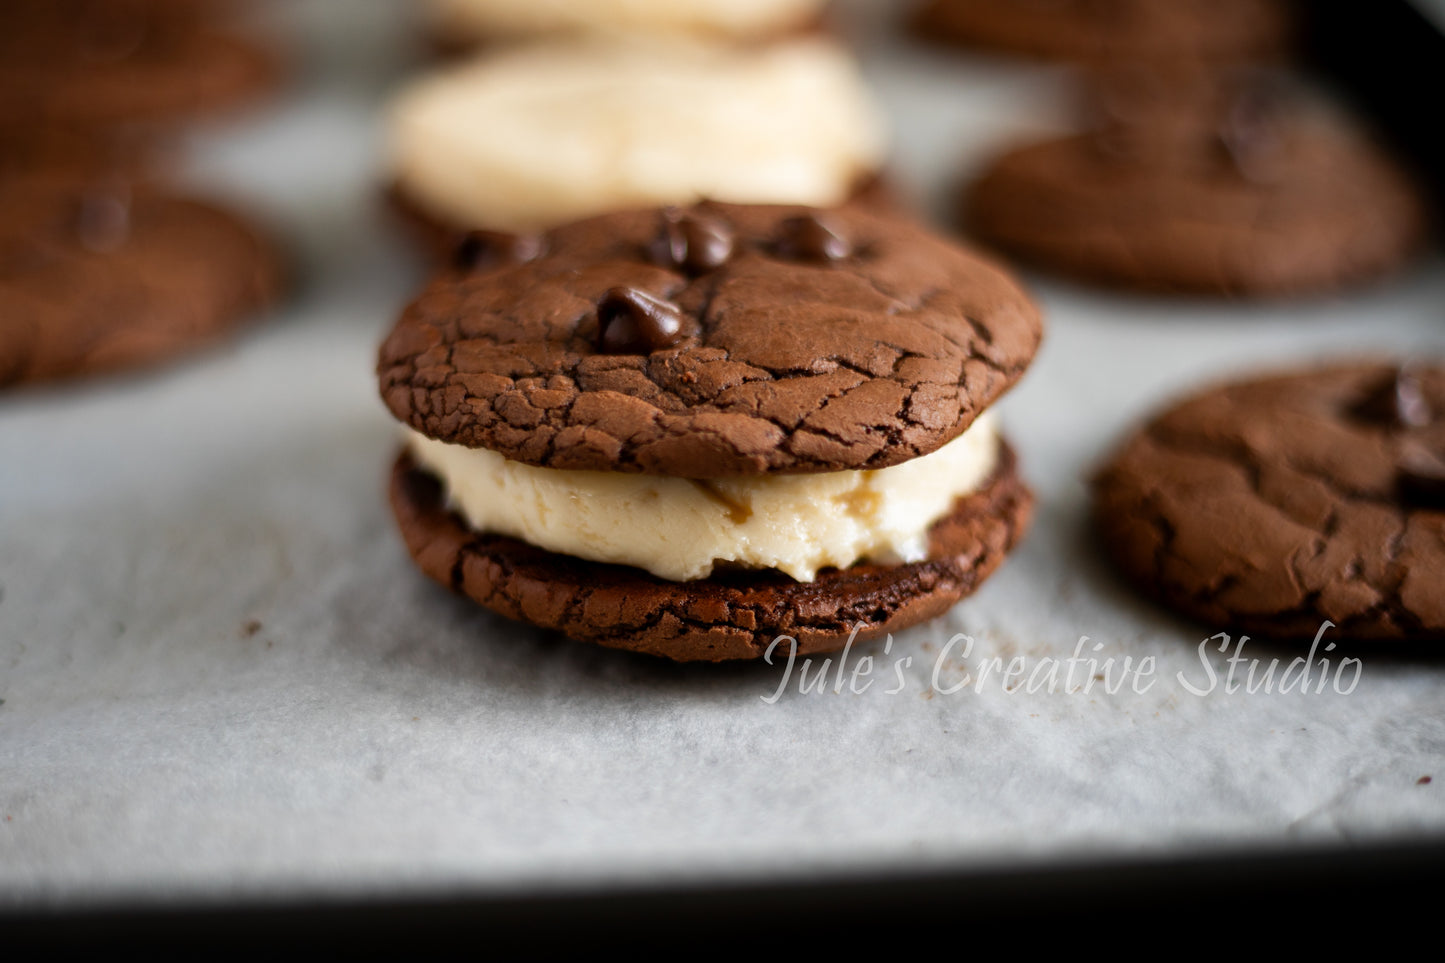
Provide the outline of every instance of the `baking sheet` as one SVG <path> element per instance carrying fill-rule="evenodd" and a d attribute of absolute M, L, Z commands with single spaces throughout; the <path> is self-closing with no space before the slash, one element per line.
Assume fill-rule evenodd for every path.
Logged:
<path fill-rule="evenodd" d="M 1429 660 L 1363 655 L 1323 690 L 1252 693 L 1210 690 L 1199 646 L 1211 632 L 1135 600 L 1102 566 L 1085 530 L 1086 476 L 1138 415 L 1182 391 L 1247 370 L 1355 354 L 1438 355 L 1445 346 L 1445 266 L 1436 254 L 1386 284 L 1346 297 L 1262 307 L 1115 297 L 1025 275 L 1049 315 L 1048 339 L 1031 373 L 1000 409 L 1040 503 L 1031 536 L 984 589 L 943 618 L 829 663 L 825 684 L 800 693 L 798 666 L 678 666 L 584 646 L 494 617 L 425 580 L 406 558 L 383 499 L 397 432 L 375 395 L 374 348 L 418 279 L 378 207 L 378 104 L 410 57 L 404 3 L 305 0 L 273 13 L 295 39 L 300 72 L 289 98 L 264 115 L 197 137 L 192 177 L 268 214 L 294 245 L 304 284 L 289 307 L 235 344 L 156 374 L 0 397 L 0 901 L 10 905 L 420 894 L 458 888 L 511 893 L 646 883 L 816 877 L 885 867 L 986 867 L 1421 837 L 1445 829 L 1445 668 Z M 869 74 L 895 123 L 898 173 L 906 191 L 941 215 L 958 176 L 1007 136 L 1048 129 L 1058 116 L 1057 78 L 1047 71 L 916 48 L 878 26 L 892 4 L 848 6 Z M 1028 692 L 1075 653 L 1134 671 L 1117 692 L 1076 663 L 1073 687 Z M 1286 663 L 1298 653 L 1248 642 L 1243 655 Z M 999 678 L 1016 657 L 1025 676 Z M 852 674 L 871 653 L 872 674 Z"/>

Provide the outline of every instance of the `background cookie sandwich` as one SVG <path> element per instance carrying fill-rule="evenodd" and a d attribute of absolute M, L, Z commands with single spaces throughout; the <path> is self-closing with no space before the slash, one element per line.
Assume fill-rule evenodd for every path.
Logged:
<path fill-rule="evenodd" d="M 429 32 L 442 50 L 463 50 L 474 46 L 569 35 L 598 34 L 609 36 L 628 34 L 686 35 L 707 39 L 751 41 L 773 38 L 815 27 L 821 19 L 827 0 L 586 0 L 426 0 L 424 7 Z"/>
<path fill-rule="evenodd" d="M 391 196 L 430 248 L 446 253 L 464 230 L 536 231 L 610 211 L 711 199 L 740 203 L 793 203 L 824 207 L 842 203 L 874 182 L 887 150 L 883 126 L 852 57 L 836 43 L 816 38 L 750 48 L 692 40 L 618 36 L 528 46 L 469 62 L 414 81 L 391 103 L 387 131 Z"/>
<path fill-rule="evenodd" d="M 392 503 L 410 553 L 428 575 L 500 613 L 585 640 L 685 660 L 756 659 L 780 635 L 796 639 L 800 652 L 825 650 L 899 629 L 940 613 L 972 590 L 999 564 L 1026 524 L 1032 502 L 987 410 L 1021 375 L 1037 349 L 1042 329 L 1036 308 L 1005 272 L 899 216 L 856 205 L 834 210 L 706 203 L 690 208 L 619 212 L 560 227 L 528 243 L 479 238 L 476 270 L 443 273 L 408 308 L 380 349 L 381 397 L 410 433 L 393 478 Z"/>

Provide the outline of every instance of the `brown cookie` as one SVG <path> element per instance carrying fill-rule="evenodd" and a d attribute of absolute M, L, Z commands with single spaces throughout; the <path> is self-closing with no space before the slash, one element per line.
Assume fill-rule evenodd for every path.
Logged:
<path fill-rule="evenodd" d="M 445 272 L 411 304 L 380 350 L 381 395 L 395 416 L 420 433 L 442 441 L 494 450 L 513 460 L 541 467 L 642 473 L 697 478 L 881 468 L 927 454 L 959 435 L 1023 373 L 1042 337 L 1039 313 L 1012 278 L 990 263 L 898 216 L 859 207 L 820 211 L 797 207 L 701 204 L 689 209 L 611 214 L 564 226 L 523 247 L 483 236 L 472 253 L 474 269 Z M 727 239 L 714 250 L 711 231 Z"/>
<path fill-rule="evenodd" d="M 139 131 L 107 127 L 13 124 L 0 123 L 0 180 L 19 177 L 34 181 L 46 181 L 56 185 L 84 186 L 88 182 L 111 176 L 121 176 L 133 181 L 148 178 L 156 168 L 164 167 L 167 151 L 151 137 Z"/>
<path fill-rule="evenodd" d="M 1358 363 L 1248 380 L 1210 389 L 1163 412 L 1123 445 L 1094 482 L 1096 526 L 1112 558 L 1131 581 L 1164 603 L 1213 627 L 1284 639 L 1311 639 L 1328 619 L 1344 637 L 1416 639 L 1445 638 L 1445 368 L 1436 365 L 1401 368 L 1385 363 Z"/>
<path fill-rule="evenodd" d="M 1005 447 L 999 467 L 983 489 L 956 502 L 953 512 L 931 528 L 929 557 L 924 561 L 896 566 L 857 564 L 845 570 L 826 570 L 810 583 L 797 582 L 777 572 L 731 572 L 694 582 L 669 582 L 632 567 L 594 563 L 541 550 L 515 539 L 475 533 L 445 506 L 440 485 L 403 456 L 393 469 L 391 503 L 412 558 L 429 577 L 504 616 L 561 632 L 572 638 L 684 661 L 719 661 L 762 658 L 774 640 L 786 635 L 796 641 L 798 655 L 837 649 L 857 630 L 855 641 L 874 639 L 937 616 L 975 589 L 997 567 L 1027 527 L 1033 499 L 1016 474 L 1013 454 Z M 786 660 L 790 646 L 785 640 L 771 657 Z"/>
<path fill-rule="evenodd" d="M 158 363 L 212 341 L 242 323 L 273 300 L 279 284 L 279 263 L 270 248 L 238 217 L 215 206 L 113 181 L 95 184 L 83 192 L 10 177 L 0 180 L 0 386 Z"/>
<path fill-rule="evenodd" d="M 928 0 L 917 13 L 911 26 L 922 38 L 1008 53 L 1051 59 L 1087 61 L 1195 58 L 1237 60 L 1278 56 L 1291 45 L 1293 22 L 1286 2 L 1274 0 L 1010 0 Z"/>
<path fill-rule="evenodd" d="M 1407 261 L 1426 239 L 1428 203 L 1415 181 L 1376 146 L 1338 125 L 1241 110 L 1217 123 L 1178 118 L 1170 123 L 1107 127 L 1096 132 L 1020 147 L 999 157 L 965 193 L 962 217 L 972 234 L 1014 256 L 1079 279 L 1125 288 L 1223 295 L 1279 296 L 1327 291 L 1380 276 Z"/>
<path fill-rule="evenodd" d="M 276 86 L 280 72 L 277 54 L 250 36 L 214 28 L 198 15 L 208 5 L 134 0 L 116 3 L 79 0 L 49 4 L 26 1 L 6 5 L 0 16 L 0 120 L 11 123 L 99 124 L 162 123 L 208 115 L 250 102 Z"/>

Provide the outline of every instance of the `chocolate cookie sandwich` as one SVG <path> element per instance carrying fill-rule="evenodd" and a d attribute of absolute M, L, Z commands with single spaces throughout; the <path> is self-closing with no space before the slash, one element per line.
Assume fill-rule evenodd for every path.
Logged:
<path fill-rule="evenodd" d="M 252 227 L 235 215 L 218 207 L 117 178 L 94 180 L 82 188 L 62 178 L 0 176 L 0 387 L 155 364 L 208 345 L 253 317 L 273 300 L 279 286 L 278 258 Z"/>
<path fill-rule="evenodd" d="M 533 232 L 606 212 L 711 199 L 740 203 L 793 203 L 830 208 L 871 187 L 884 160 L 885 142 L 881 121 L 852 58 L 836 44 L 815 38 L 749 49 L 699 40 L 587 39 L 525 47 L 457 66 L 413 82 L 391 104 L 388 127 L 390 199 L 431 253 L 446 253 L 466 230 Z"/>
<path fill-rule="evenodd" d="M 418 566 L 433 579 L 501 614 L 599 644 L 685 660 L 753 659 L 784 635 L 804 654 L 878 636 L 938 615 L 975 588 L 1002 560 L 1027 524 L 1032 501 L 987 409 L 1019 378 L 1037 350 L 1042 323 L 1032 302 L 1004 271 L 897 215 L 858 206 L 833 209 L 712 203 L 601 215 L 528 238 L 478 234 L 467 248 L 469 263 L 439 275 L 407 309 L 379 351 L 380 392 L 409 437 L 394 470 L 391 500 L 404 540 Z"/>
<path fill-rule="evenodd" d="M 463 50 L 479 46 L 569 35 L 623 36 L 641 34 L 678 35 L 737 42 L 751 42 L 774 39 L 808 29 L 820 21 L 827 0 L 642 0 L 552 0 L 543 4 L 530 0 L 426 0 L 423 8 L 428 31 L 442 50 Z"/>
<path fill-rule="evenodd" d="M 1214 627 L 1272 638 L 1310 640 L 1330 621 L 1332 637 L 1419 640 L 1445 638 L 1445 369 L 1436 364 L 1402 367 L 1381 362 L 1313 368 L 1214 387 L 1172 406 L 1127 440 L 1094 481 L 1094 510 L 1098 533 L 1118 568 L 1140 589 L 1176 610 Z"/>
<path fill-rule="evenodd" d="M 927 0 L 911 21 L 915 33 L 925 39 L 1024 56 L 1073 61 L 1175 60 L 1179 58 L 1236 61 L 1279 56 L 1291 46 L 1294 23 L 1286 0 L 1024 0 Z"/>
<path fill-rule="evenodd" d="M 1088 133 L 1018 147 L 998 157 L 964 193 L 962 218 L 970 233 L 1012 256 L 1082 280 L 1114 287 L 1210 295 L 1279 296 L 1325 292 L 1376 278 L 1406 263 L 1428 237 L 1428 201 L 1415 179 L 1369 139 L 1333 117 L 1285 111 L 1268 98 L 1243 96 L 1223 100 L 1218 116 L 1168 115 L 1150 107 L 1148 123 L 1105 124 Z"/>

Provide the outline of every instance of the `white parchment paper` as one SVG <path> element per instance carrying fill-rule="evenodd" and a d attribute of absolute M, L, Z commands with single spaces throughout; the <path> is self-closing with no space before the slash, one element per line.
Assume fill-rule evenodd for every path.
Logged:
<path fill-rule="evenodd" d="M 1346 297 L 1261 307 L 1115 297 L 1027 275 L 1049 318 L 1048 340 L 1031 373 L 1000 409 L 1041 502 L 1029 539 L 984 589 L 943 618 L 851 655 L 807 692 L 779 666 L 678 666 L 588 647 L 496 618 L 424 579 L 406 558 L 383 498 L 396 432 L 375 395 L 374 348 L 419 278 L 387 230 L 378 203 L 378 107 L 408 56 L 405 3 L 306 0 L 277 13 L 295 41 L 299 75 L 289 97 L 267 113 L 197 139 L 194 178 L 269 215 L 297 250 L 302 287 L 286 310 L 232 345 L 162 372 L 0 396 L 0 900 L 13 904 L 428 892 L 457 886 L 511 892 L 646 882 L 819 875 L 883 867 L 978 867 L 1419 837 L 1445 829 L 1445 667 L 1427 660 L 1360 656 L 1359 678 L 1345 695 L 1315 667 L 1308 691 L 1211 692 L 1198 646 L 1212 632 L 1138 601 L 1103 568 L 1086 529 L 1086 476 L 1137 418 L 1176 394 L 1246 370 L 1367 353 L 1438 355 L 1445 349 L 1445 267 L 1436 256 L 1388 283 Z M 943 216 L 952 184 L 1009 134 L 1047 130 L 1058 112 L 1051 72 L 917 48 L 884 30 L 879 12 L 852 11 L 867 68 L 895 123 L 898 174 L 907 192 Z M 1244 656 L 1286 663 L 1298 653 L 1249 642 Z M 1029 674 L 1055 663 L 1054 691 L 1043 674 L 999 678 L 1015 657 Z M 1073 692 L 1060 683 L 1075 650 L 1100 664 L 1074 667 Z"/>

